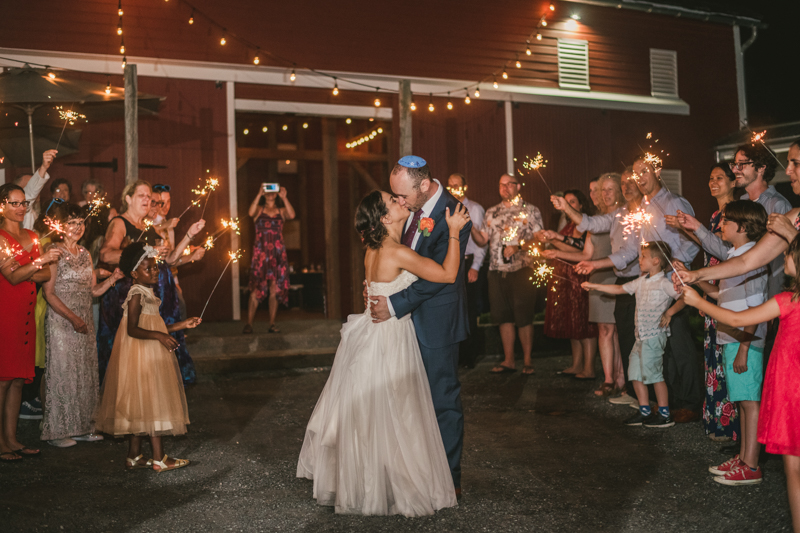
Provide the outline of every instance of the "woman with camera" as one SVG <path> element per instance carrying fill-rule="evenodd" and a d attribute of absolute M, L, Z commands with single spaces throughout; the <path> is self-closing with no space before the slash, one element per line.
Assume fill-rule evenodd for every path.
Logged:
<path fill-rule="evenodd" d="M 288 200 L 286 189 L 275 184 L 262 183 L 257 195 L 251 204 L 248 213 L 254 220 L 256 233 L 251 264 L 249 288 L 250 292 L 247 322 L 243 330 L 244 335 L 253 333 L 252 325 L 258 305 L 268 295 L 269 299 L 270 333 L 280 332 L 275 326 L 278 304 L 287 305 L 289 284 L 288 261 L 283 236 L 284 221 L 293 219 L 295 215 L 294 209 Z"/>

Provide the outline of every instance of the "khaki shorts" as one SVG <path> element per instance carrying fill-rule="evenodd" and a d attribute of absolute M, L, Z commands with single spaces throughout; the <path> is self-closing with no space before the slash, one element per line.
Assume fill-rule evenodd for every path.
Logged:
<path fill-rule="evenodd" d="M 537 289 L 530 279 L 534 273 L 528 266 L 514 272 L 503 272 L 490 270 L 488 274 L 489 295 L 490 307 L 493 322 L 501 324 L 508 323 L 513 323 L 518 327 L 523 327 L 531 324 L 534 318 Z"/>

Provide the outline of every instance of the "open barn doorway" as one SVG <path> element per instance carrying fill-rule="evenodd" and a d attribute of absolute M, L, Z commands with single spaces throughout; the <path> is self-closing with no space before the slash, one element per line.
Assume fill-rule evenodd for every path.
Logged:
<path fill-rule="evenodd" d="M 288 310 L 279 309 L 279 318 L 294 319 L 342 318 L 351 313 L 362 312 L 363 248 L 353 228 L 353 215 L 360 199 L 375 188 L 388 189 L 391 137 L 391 122 L 379 119 L 236 112 L 238 214 L 241 224 L 241 247 L 245 250 L 241 265 L 242 313 L 246 314 L 250 293 L 249 284 L 254 244 L 258 233 L 249 211 L 263 182 L 286 188 L 288 200 L 296 213 L 296 218 L 284 222 L 283 237 L 287 255 L 290 284 Z M 267 319 L 267 300 L 258 307 L 256 320 Z"/>

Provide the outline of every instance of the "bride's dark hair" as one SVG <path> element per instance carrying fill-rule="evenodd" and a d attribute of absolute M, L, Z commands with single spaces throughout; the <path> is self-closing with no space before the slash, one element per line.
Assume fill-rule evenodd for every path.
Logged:
<path fill-rule="evenodd" d="M 370 193 L 362 199 L 356 211 L 355 220 L 355 229 L 359 234 L 363 243 L 370 248 L 375 249 L 379 249 L 384 238 L 388 233 L 387 229 L 380 220 L 384 215 L 388 214 L 388 209 L 383 200 L 382 193 L 379 189 Z"/>

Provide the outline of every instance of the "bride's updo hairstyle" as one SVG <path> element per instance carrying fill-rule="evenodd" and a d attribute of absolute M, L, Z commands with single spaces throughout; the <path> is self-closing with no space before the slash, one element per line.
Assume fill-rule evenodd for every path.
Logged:
<path fill-rule="evenodd" d="M 355 220 L 355 228 L 364 244 L 372 249 L 380 249 L 384 237 L 389 233 L 381 221 L 382 217 L 388 214 L 388 209 L 384 203 L 381 191 L 377 190 L 372 192 L 362 199 L 356 211 Z"/>

